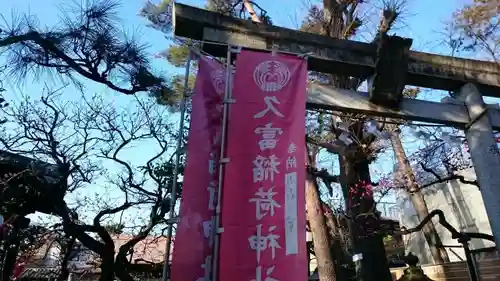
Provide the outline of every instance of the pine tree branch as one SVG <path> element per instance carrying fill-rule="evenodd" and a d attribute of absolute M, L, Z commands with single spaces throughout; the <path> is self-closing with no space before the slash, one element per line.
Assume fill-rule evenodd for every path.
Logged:
<path fill-rule="evenodd" d="M 147 91 L 149 87 L 147 87 L 140 85 L 133 85 L 131 89 L 122 88 L 114 84 L 96 72 L 87 70 L 85 69 L 73 59 L 67 55 L 54 44 L 54 42 L 45 38 L 38 32 L 33 31 L 20 35 L 10 36 L 0 41 L 0 47 L 6 47 L 15 44 L 31 41 L 38 45 L 43 49 L 51 53 L 66 63 L 68 68 L 69 67 L 81 75 L 96 82 L 103 84 L 114 90 L 124 94 L 131 95 L 141 91 Z M 46 64 L 45 67 L 62 67 Z"/>

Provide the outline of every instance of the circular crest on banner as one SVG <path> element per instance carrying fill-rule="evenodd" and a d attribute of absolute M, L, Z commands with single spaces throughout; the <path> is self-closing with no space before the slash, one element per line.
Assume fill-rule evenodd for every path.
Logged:
<path fill-rule="evenodd" d="M 259 64 L 255 69 L 253 75 L 254 80 L 261 90 L 265 92 L 274 92 L 279 91 L 286 86 L 290 79 L 291 75 L 290 69 L 283 63 L 279 61 L 272 60 L 270 61 L 265 61 Z"/>
<path fill-rule="evenodd" d="M 221 95 L 222 94 L 224 93 L 225 89 L 225 72 L 222 70 L 216 70 L 211 72 L 211 79 L 216 92 Z"/>

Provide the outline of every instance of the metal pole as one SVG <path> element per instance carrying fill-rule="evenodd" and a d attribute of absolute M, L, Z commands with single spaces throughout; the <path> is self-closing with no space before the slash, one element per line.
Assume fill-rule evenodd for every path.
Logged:
<path fill-rule="evenodd" d="M 221 195 L 223 186 L 224 166 L 228 161 L 225 157 L 226 150 L 225 146 L 226 146 L 227 129 L 229 105 L 231 99 L 232 85 L 232 71 L 231 60 L 232 48 L 230 44 L 228 47 L 226 61 L 226 74 L 225 93 L 224 98 L 221 140 L 219 167 L 218 179 L 217 202 L 214 223 L 212 229 L 212 234 L 214 238 L 214 245 L 212 261 L 212 281 L 218 281 L 218 261 L 219 257 L 220 235 L 220 228 L 221 200 L 222 196 Z"/>
<path fill-rule="evenodd" d="M 457 240 L 463 245 L 464 253 L 465 251 L 466 262 L 468 270 L 470 280 L 473 281 L 478 281 L 478 274 L 476 265 L 474 261 L 474 257 L 470 249 L 469 244 L 470 238 L 466 237 L 461 238 Z"/>
<path fill-rule="evenodd" d="M 170 278 L 170 266 L 169 268 L 171 246 L 173 227 L 174 222 L 173 221 L 177 196 L 177 189 L 178 183 L 177 179 L 179 170 L 182 139 L 183 138 L 185 117 L 186 105 L 186 101 L 188 97 L 188 87 L 190 68 L 192 57 L 191 51 L 189 51 L 188 56 L 185 74 L 184 88 L 183 91 L 183 97 L 181 101 L 180 108 L 181 113 L 180 117 L 178 133 L 178 137 L 175 154 L 176 153 L 174 169 L 173 174 L 173 180 L 171 192 L 171 201 L 169 213 L 169 222 L 167 230 L 167 236 L 168 240 L 166 246 L 165 259 L 163 270 L 162 281 L 167 281 L 167 277 Z"/>
<path fill-rule="evenodd" d="M 457 97 L 464 102 L 468 111 L 470 122 L 465 130 L 465 134 L 468 144 L 472 161 L 479 185 L 484 204 L 489 220 L 492 232 L 495 239 L 497 251 L 500 251 L 500 157 L 496 142 L 492 130 L 490 118 L 495 118 L 495 116 L 489 115 L 481 94 L 477 88 L 472 84 L 467 84 L 460 89 L 460 93 Z"/>

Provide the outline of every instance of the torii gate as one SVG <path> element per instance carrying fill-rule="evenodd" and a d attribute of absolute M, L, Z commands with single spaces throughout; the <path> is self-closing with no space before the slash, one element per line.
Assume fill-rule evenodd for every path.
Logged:
<path fill-rule="evenodd" d="M 310 85 L 307 107 L 311 109 L 325 109 L 364 114 L 374 116 L 399 118 L 409 120 L 439 123 L 464 129 L 493 234 L 497 242 L 497 248 L 500 252 L 500 156 L 491 128 L 500 129 L 500 109 L 484 104 L 482 96 L 500 97 L 500 64 L 489 62 L 451 57 L 419 52 L 409 51 L 412 40 L 394 36 L 386 36 L 378 44 L 373 44 L 335 39 L 328 37 L 239 19 L 177 3 L 174 7 L 174 35 L 216 44 L 204 44 L 203 50 L 214 56 L 221 57 L 226 55 L 228 45 L 234 45 L 252 49 L 263 50 L 275 49 L 279 51 L 309 55 L 309 70 L 368 79 L 369 85 L 369 93 L 364 93 L 314 84 Z M 402 92 L 406 84 L 410 85 L 457 92 L 459 103 L 440 103 L 402 98 Z"/>

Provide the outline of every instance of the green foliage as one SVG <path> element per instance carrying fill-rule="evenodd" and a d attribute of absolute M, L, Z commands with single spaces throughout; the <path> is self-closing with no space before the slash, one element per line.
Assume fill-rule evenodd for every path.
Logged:
<path fill-rule="evenodd" d="M 150 96 L 156 99 L 156 103 L 168 106 L 172 111 L 178 111 L 180 108 L 180 103 L 183 97 L 184 93 L 184 86 L 185 82 L 184 75 L 173 75 L 170 79 L 168 88 L 160 91 L 154 91 L 150 92 Z M 189 77 L 187 94 L 191 93 L 194 88 L 196 76 L 192 73 Z"/>
<path fill-rule="evenodd" d="M 391 235 L 388 235 L 384 237 L 383 238 L 384 245 L 387 245 L 389 243 L 394 239 Z"/>
<path fill-rule="evenodd" d="M 180 103 L 184 94 L 185 76 L 181 74 L 177 74 L 171 76 L 168 82 L 168 89 L 162 89 L 162 91 L 150 92 L 151 96 L 154 97 L 159 104 L 166 105 L 175 111 L 179 110 Z M 160 53 L 158 56 L 164 58 L 174 66 L 179 68 L 186 67 L 189 55 L 189 48 L 185 45 L 170 45 L 168 49 Z M 188 86 L 187 95 L 194 89 L 195 79 L 193 71 L 188 80 Z M 192 67 L 196 64 L 192 63 Z"/>
<path fill-rule="evenodd" d="M 121 223 L 111 223 L 109 224 L 104 226 L 104 227 L 109 234 L 111 234 L 118 235 L 123 233 L 124 231 L 125 225 Z"/>
<path fill-rule="evenodd" d="M 213 11 L 238 18 L 246 19 L 251 21 L 251 18 L 244 6 L 243 0 L 207 0 L 206 5 L 207 10 Z M 254 1 L 248 1 L 253 7 L 259 19 L 263 23 L 268 24 L 272 24 L 272 20 L 265 10 L 261 7 Z"/>
<path fill-rule="evenodd" d="M 160 180 L 165 188 L 165 193 L 172 194 L 172 188 L 174 177 L 173 178 L 174 173 L 175 165 L 174 161 L 170 160 L 165 162 L 157 164 L 153 168 L 153 172 L 156 178 L 160 179 Z M 183 155 L 179 164 L 178 170 L 177 187 L 177 195 L 176 193 L 177 198 L 181 198 L 183 182 L 180 178 L 184 175 L 185 163 L 185 155 Z"/>
<path fill-rule="evenodd" d="M 299 30 L 311 33 L 322 34 L 335 38 L 346 39 L 350 38 L 357 34 L 357 32 L 364 22 L 356 16 L 360 1 L 347 1 L 346 3 L 338 4 L 331 3 L 330 5 L 334 5 L 330 9 L 316 5 L 311 5 L 307 15 L 303 21 Z M 331 13 L 332 19 L 328 18 Z M 347 15 L 344 17 L 341 15 Z"/>
<path fill-rule="evenodd" d="M 236 10 L 234 7 L 241 1 L 235 0 L 207 0 L 206 3 L 206 9 L 211 11 L 215 11 L 223 14 L 228 15 L 236 16 Z"/>
<path fill-rule="evenodd" d="M 403 90 L 403 97 L 408 98 L 415 99 L 421 93 L 421 89 L 417 87 L 416 88 L 412 88 L 408 87 Z"/>
<path fill-rule="evenodd" d="M 169 46 L 166 52 L 166 58 L 173 66 L 178 67 L 185 67 L 188 60 L 189 52 L 189 48 L 185 45 L 172 45 L 170 46 Z"/>
<path fill-rule="evenodd" d="M 9 104 L 5 99 L 3 95 L 3 92 L 5 92 L 5 90 L 3 87 L 3 81 L 0 80 L 0 108 L 3 109 L 9 105 Z M 5 123 L 8 121 L 4 118 L 0 117 L 0 125 Z M 1 68 L 0 69 L 0 74 L 2 74 L 4 67 L 3 67 Z"/>
<path fill-rule="evenodd" d="M 405 269 L 403 275 L 398 281 L 434 281 L 428 277 L 419 266 L 410 266 L 409 268 Z"/>
<path fill-rule="evenodd" d="M 165 33 L 168 38 L 172 37 L 171 31 L 172 17 L 172 0 L 163 0 L 160 4 L 156 5 L 149 1 L 141 10 L 139 14 L 150 21 L 149 26 Z M 150 91 L 151 95 L 160 104 L 171 106 L 172 110 L 178 110 L 179 106 L 184 90 L 184 75 L 174 75 L 168 79 L 168 88 L 163 88 L 156 91 Z M 196 45 L 197 42 L 187 40 L 180 44 L 175 44 L 171 45 L 165 50 L 159 53 L 156 57 L 164 58 L 173 66 L 179 68 L 186 67 L 188 59 L 189 50 L 188 46 L 184 43 Z M 236 17 L 243 18 L 247 17 L 246 11 L 241 0 L 207 0 L 204 7 L 209 10 Z M 271 24 L 271 19 L 263 9 L 255 3 L 251 2 L 260 12 L 259 17 L 263 23 Z M 191 92 L 194 87 L 195 79 L 195 68 L 192 68 L 192 73 L 189 79 L 188 92 Z M 197 64 L 193 63 L 194 67 Z"/>
<path fill-rule="evenodd" d="M 154 4 L 150 1 L 147 2 L 140 11 L 138 14 L 146 18 L 149 22 L 148 26 L 161 31 L 167 33 L 171 31 L 172 23 L 172 11 L 171 7 L 173 2 L 172 0 L 162 0 L 158 5 Z"/>

